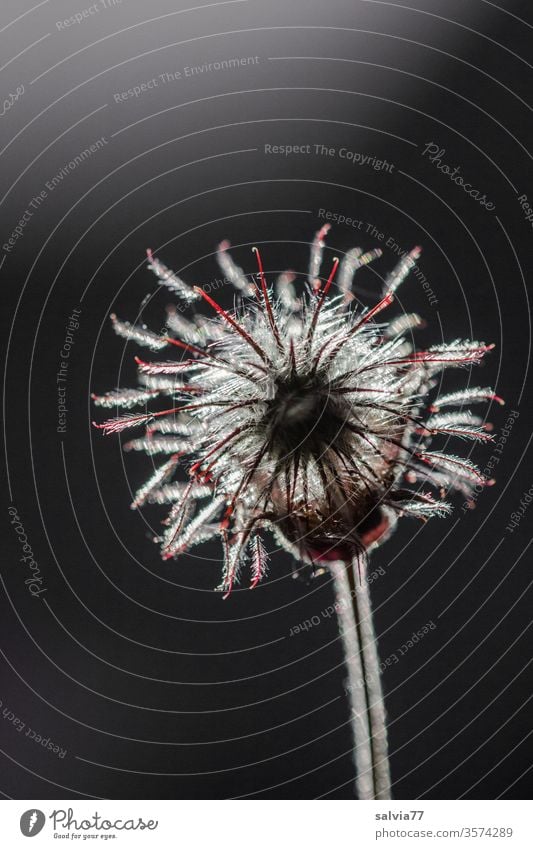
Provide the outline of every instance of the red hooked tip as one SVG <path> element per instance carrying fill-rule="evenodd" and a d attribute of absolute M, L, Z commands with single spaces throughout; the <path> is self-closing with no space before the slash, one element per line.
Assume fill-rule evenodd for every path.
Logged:
<path fill-rule="evenodd" d="M 222 252 L 224 252 L 228 250 L 231 246 L 229 240 L 223 240 L 218 246 L 218 250 Z"/>
<path fill-rule="evenodd" d="M 322 291 L 320 280 L 314 281 L 314 290 L 317 295 L 320 293 L 320 297 L 317 302 L 306 339 L 306 345 L 309 347 L 313 338 L 319 314 L 325 301 L 326 296 L 330 288 L 336 271 L 339 264 L 339 259 L 334 257 L 332 268 L 326 283 Z"/>
<path fill-rule="evenodd" d="M 333 260 L 333 264 L 330 273 L 323 290 L 321 280 L 317 278 L 313 282 L 313 288 L 316 294 L 322 290 L 322 295 L 321 302 L 323 301 L 331 285 L 339 264 L 339 258 L 334 256 Z"/>
<path fill-rule="evenodd" d="M 499 405 L 504 406 L 505 404 L 505 400 L 499 396 L 498 396 L 494 394 L 494 395 L 491 396 L 491 400 L 496 401 Z"/>
<path fill-rule="evenodd" d="M 324 294 L 326 294 L 329 289 L 331 285 L 337 269 L 339 264 L 339 257 L 334 257 L 331 271 L 325 287 Z"/>

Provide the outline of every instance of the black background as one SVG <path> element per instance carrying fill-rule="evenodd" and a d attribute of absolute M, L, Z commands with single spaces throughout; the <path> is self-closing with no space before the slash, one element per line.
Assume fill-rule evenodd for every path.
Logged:
<path fill-rule="evenodd" d="M 511 409 L 519 412 L 496 470 L 497 484 L 480 495 L 476 510 L 463 512 L 459 496 L 452 518 L 420 526 L 406 520 L 371 562 L 386 572 L 371 585 L 381 658 L 391 658 L 414 632 L 433 621 L 437 626 L 384 673 L 395 798 L 524 798 L 531 760 L 529 512 L 512 534 L 506 527 L 533 481 L 527 455 L 531 427 L 527 381 L 531 337 L 528 295 L 533 254 L 532 230 L 517 199 L 531 188 L 531 100 L 533 16 L 526 1 L 413 0 L 413 5 L 355 0 L 217 3 L 188 12 L 191 3 L 123 0 L 63 30 L 55 24 L 91 4 L 2 2 L 0 33 L 3 99 L 22 84 L 25 94 L 0 118 L 2 243 L 8 239 L 31 200 L 74 156 L 103 135 L 108 142 L 50 191 L 11 250 L 1 252 L 2 296 L 7 318 L 4 331 L 6 459 L 0 668 L 2 708 L 68 752 L 61 759 L 1 719 L 0 790 L 12 798 L 353 798 L 351 743 L 342 659 L 334 618 L 292 637 L 290 630 L 332 604 L 330 580 L 293 581 L 291 559 L 272 545 L 270 579 L 252 593 L 238 589 L 226 603 L 213 590 L 221 574 L 219 546 L 201 548 L 177 562 L 162 562 L 151 540 L 164 513 L 154 506 L 136 514 L 129 509 L 131 494 L 151 471 L 149 458 L 122 453 L 119 439 L 94 431 L 89 393 L 135 384 L 134 347 L 113 335 L 109 312 L 160 329 L 169 297 L 144 267 L 144 248 L 150 247 L 189 282 L 206 283 L 221 275 L 213 257 L 217 242 L 229 237 L 237 260 L 249 273 L 255 269 L 250 246 L 260 245 L 267 270 L 305 270 L 320 208 L 363 220 L 363 230 L 337 225 L 330 233 L 325 261 L 357 244 L 368 250 L 380 243 L 365 230 L 370 223 L 404 250 L 422 244 L 421 268 L 439 302 L 432 306 L 415 277 L 403 285 L 396 309 L 418 310 L 427 320 L 419 345 L 471 336 L 497 345 L 473 381 L 495 387 L 508 404 L 490 411 L 497 439 Z M 324 155 L 265 155 L 264 144 L 321 144 L 375 156 L 393 164 L 392 174 Z M 173 80 L 119 104 L 113 95 L 169 72 L 246 55 L 260 57 L 256 64 Z M 58 434 L 56 378 L 68 318 L 75 307 L 82 310 L 68 367 L 66 433 Z M 7 506 L 15 504 L 42 573 L 46 593 L 32 599 Z M 429 141 L 445 149 L 444 159 L 496 206 L 488 211 L 422 155 Z M 383 258 L 357 276 L 362 302 L 373 304 L 396 255 L 385 245 Z M 490 446 L 472 451 L 481 469 L 491 453 Z M 230 306 L 232 294 L 222 287 L 216 297 Z M 446 385 L 463 385 L 454 374 Z"/>

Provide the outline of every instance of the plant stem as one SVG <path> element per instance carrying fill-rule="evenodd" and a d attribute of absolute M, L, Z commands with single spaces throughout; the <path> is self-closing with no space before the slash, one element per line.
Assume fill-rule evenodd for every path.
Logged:
<path fill-rule="evenodd" d="M 366 561 L 362 558 L 357 558 L 350 564 L 335 562 L 330 564 L 330 570 L 333 576 L 339 628 L 344 650 L 346 670 L 348 675 L 348 690 L 351 712 L 351 722 L 354 741 L 354 758 L 356 770 L 356 790 L 359 799 L 390 799 L 390 778 L 385 711 L 382 692 L 380 671 L 366 571 Z"/>

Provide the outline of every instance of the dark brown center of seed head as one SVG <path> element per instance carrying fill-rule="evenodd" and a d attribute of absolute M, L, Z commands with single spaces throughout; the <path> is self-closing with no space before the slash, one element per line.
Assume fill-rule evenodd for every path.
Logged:
<path fill-rule="evenodd" d="M 308 455 L 321 456 L 329 446 L 338 444 L 343 435 L 349 408 L 331 393 L 329 386 L 317 376 L 305 376 L 296 375 L 277 380 L 273 399 L 268 402 L 266 411 L 261 424 L 266 433 L 272 452 L 279 456 L 291 454 L 297 451 Z"/>

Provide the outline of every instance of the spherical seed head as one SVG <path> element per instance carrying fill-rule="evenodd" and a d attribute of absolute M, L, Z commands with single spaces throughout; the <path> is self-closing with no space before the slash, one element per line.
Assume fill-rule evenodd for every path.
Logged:
<path fill-rule="evenodd" d="M 376 324 L 376 316 L 392 304 L 393 294 L 420 256 L 419 247 L 404 256 L 387 278 L 384 297 L 371 309 L 357 308 L 350 290 L 355 271 L 380 253 L 349 250 L 339 267 L 339 294 L 330 294 L 339 261 L 335 260 L 325 284 L 320 284 L 324 232 L 320 230 L 312 244 L 310 270 L 304 296 L 297 297 L 292 275 L 284 274 L 269 289 L 258 249 L 258 282 L 251 283 L 230 257 L 226 241 L 219 248 L 219 261 L 226 277 L 243 296 L 236 311 L 228 314 L 205 290 L 190 287 L 150 254 L 150 269 L 187 304 L 201 295 L 215 312 L 213 320 L 196 314 L 191 320 L 170 311 L 167 321 L 171 334 L 163 337 L 114 319 L 117 333 L 154 349 L 177 345 L 185 359 L 148 363 L 138 359 L 141 389 L 116 391 L 94 398 L 98 405 L 131 407 L 161 394 L 173 398 L 169 410 L 115 418 L 100 426 L 109 434 L 133 425 L 147 424 L 146 435 L 127 444 L 126 449 L 171 455 L 135 495 L 133 507 L 149 502 L 171 505 L 160 542 L 163 557 L 173 557 L 218 534 L 224 551 L 223 589 L 228 595 L 245 561 L 250 563 L 253 587 L 265 574 L 267 557 L 261 538 L 262 531 L 271 530 L 280 544 L 301 561 L 349 560 L 387 539 L 401 514 L 424 519 L 451 511 L 442 494 L 453 487 L 466 495 L 485 481 L 472 461 L 429 448 L 436 435 L 483 441 L 491 439 L 482 420 L 463 405 L 496 398 L 490 389 L 471 388 L 429 401 L 437 374 L 446 367 L 476 365 L 491 346 L 460 340 L 418 352 L 404 335 L 421 324 L 418 316 L 402 316 L 386 324 Z M 179 480 L 179 466 L 189 465 L 189 481 Z"/>

